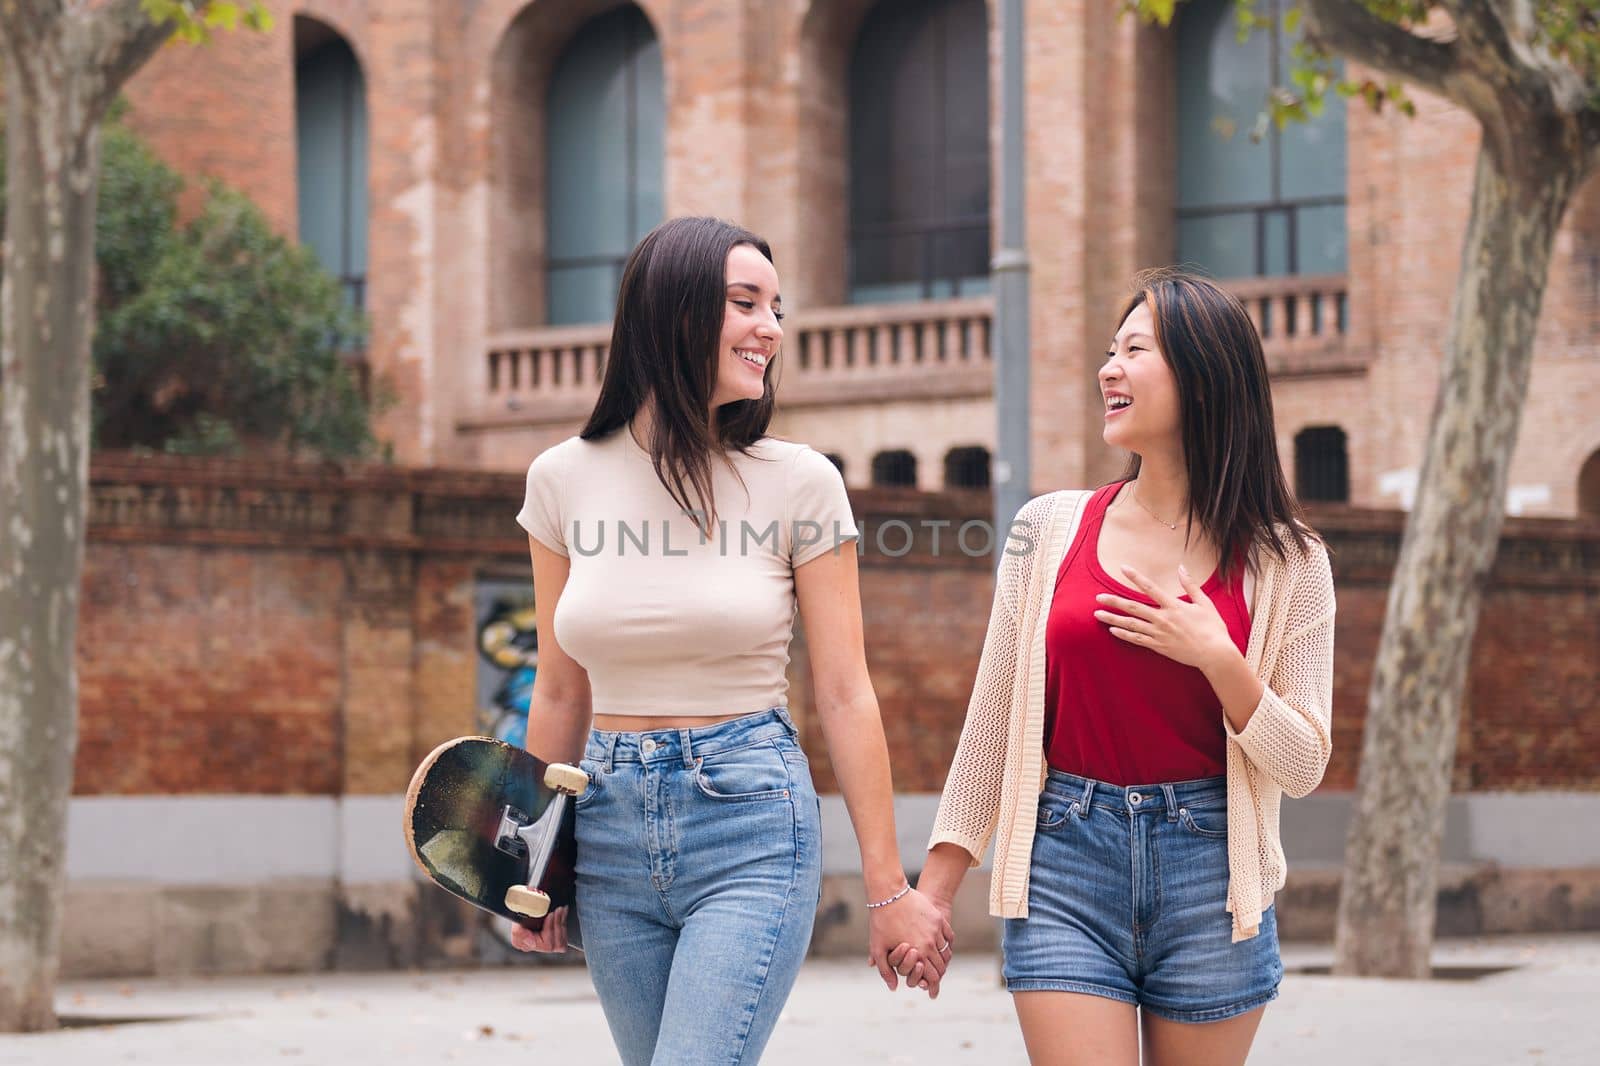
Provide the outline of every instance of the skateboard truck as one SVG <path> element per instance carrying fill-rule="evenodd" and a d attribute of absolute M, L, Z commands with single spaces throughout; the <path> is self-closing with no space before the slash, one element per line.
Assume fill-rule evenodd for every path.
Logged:
<path fill-rule="evenodd" d="M 565 764 L 551 764 L 546 768 L 544 784 L 556 793 L 547 806 L 543 815 L 536 821 L 510 805 L 504 807 L 496 837 L 496 848 L 520 858 L 528 856 L 529 884 L 513 885 L 507 889 L 504 900 L 507 910 L 530 917 L 543 918 L 550 909 L 550 897 L 535 886 L 542 877 L 570 798 L 579 794 L 589 785 L 588 776 L 579 768 Z"/>
<path fill-rule="evenodd" d="M 495 845 L 497 849 L 518 858 L 525 858 L 528 853 L 528 844 L 518 832 L 532 824 L 532 819 L 514 806 L 506 805 L 502 810 L 500 822 L 497 831 Z"/>

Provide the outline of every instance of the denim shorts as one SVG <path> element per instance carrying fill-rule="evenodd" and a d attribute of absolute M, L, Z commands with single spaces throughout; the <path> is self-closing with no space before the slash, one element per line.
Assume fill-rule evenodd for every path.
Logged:
<path fill-rule="evenodd" d="M 1273 908 L 1265 910 L 1256 936 L 1234 944 L 1227 902 L 1228 865 L 1226 779 L 1221 777 L 1158 785 L 1121 787 L 1051 770 L 1040 798 L 1030 877 L 1028 918 L 1006 920 L 1003 937 L 1005 979 L 1010 992 L 1061 991 L 1092 994 L 1140 1006 L 1155 1015 L 1182 1022 L 1211 1022 L 1245 1013 L 1276 999 L 1282 973 Z"/>
<path fill-rule="evenodd" d="M 687 1063 L 734 1066 L 758 1061 L 804 960 L 819 903 L 821 868 L 819 803 L 794 726 L 785 709 L 775 708 L 706 727 L 635 732 L 592 731 L 582 764 L 592 783 L 576 800 L 577 896 L 588 968 L 620 1057 L 627 1066 Z"/>

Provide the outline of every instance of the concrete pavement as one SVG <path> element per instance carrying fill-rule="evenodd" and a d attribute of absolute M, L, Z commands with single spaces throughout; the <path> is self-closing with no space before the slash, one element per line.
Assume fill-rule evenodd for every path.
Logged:
<path fill-rule="evenodd" d="M 484 1064 L 615 1061 L 597 1002 L 580 967 L 541 966 L 477 971 L 77 982 L 61 986 L 58 1009 L 76 1025 L 55 1033 L 0 1037 L 0 1065 L 9 1066 L 108 1066 L 119 1062 L 175 1066 L 281 1066 L 285 1063 Z M 1416 982 L 1339 979 L 1315 973 L 1332 959 L 1328 946 L 1288 945 L 1283 995 L 1268 1010 L 1250 1062 L 1314 1066 L 1600 1064 L 1600 935 L 1446 941 L 1438 945 L 1435 964 L 1452 977 Z M 938 1002 L 919 994 L 887 993 L 866 965 L 819 959 L 807 964 L 763 1062 L 771 1064 L 1000 1064 L 1026 1061 L 1008 995 L 998 987 L 995 955 L 960 955 Z M 84 1024 L 118 1018 L 151 1019 L 123 1024 Z"/>

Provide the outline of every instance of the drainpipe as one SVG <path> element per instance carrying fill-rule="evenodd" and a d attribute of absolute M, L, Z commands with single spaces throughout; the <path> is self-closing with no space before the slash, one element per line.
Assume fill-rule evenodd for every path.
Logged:
<path fill-rule="evenodd" d="M 992 476 L 997 552 L 1004 552 L 1010 522 L 1031 493 L 1030 432 L 1028 395 L 1030 379 L 1028 260 L 1025 248 L 1023 111 L 1024 107 L 1023 0 L 1002 0 L 999 7 L 1001 87 L 1000 242 L 991 266 L 995 295 L 994 343 L 995 367 L 994 391 L 997 428 Z"/>

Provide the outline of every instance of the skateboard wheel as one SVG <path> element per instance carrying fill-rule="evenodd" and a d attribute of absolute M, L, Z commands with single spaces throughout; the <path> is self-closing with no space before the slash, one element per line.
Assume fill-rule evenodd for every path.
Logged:
<path fill-rule="evenodd" d="M 550 898 L 544 893 L 519 884 L 507 889 L 504 901 L 508 910 L 529 917 L 544 917 L 550 909 Z"/>
<path fill-rule="evenodd" d="M 567 764 L 552 764 L 547 767 L 544 777 L 545 785 L 554 790 L 575 796 L 584 791 L 589 783 L 588 775 L 578 768 Z"/>

